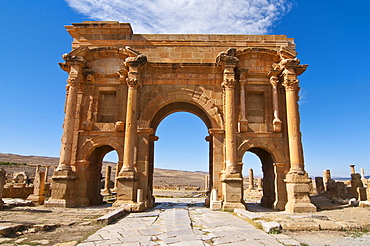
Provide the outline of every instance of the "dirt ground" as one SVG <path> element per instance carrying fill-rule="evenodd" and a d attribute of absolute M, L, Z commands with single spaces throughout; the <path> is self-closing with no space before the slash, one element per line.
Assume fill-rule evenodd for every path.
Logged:
<path fill-rule="evenodd" d="M 7 227 L 11 227 L 15 229 L 8 235 L 0 238 L 0 245 L 58 245 L 58 243 L 72 242 L 65 245 L 75 245 L 83 240 L 103 226 L 95 221 L 96 219 L 110 212 L 112 209 L 109 204 L 99 206 L 83 208 L 53 208 L 41 206 L 33 206 L 35 207 L 24 206 L 9 208 L 4 207 L 0 212 L 0 230 Z"/>

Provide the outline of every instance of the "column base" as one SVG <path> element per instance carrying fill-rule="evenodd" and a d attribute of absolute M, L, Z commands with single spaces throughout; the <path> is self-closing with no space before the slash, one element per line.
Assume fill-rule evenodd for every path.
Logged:
<path fill-rule="evenodd" d="M 134 171 L 127 171 L 123 172 L 120 172 L 118 177 L 116 179 L 116 197 L 117 199 L 113 206 L 121 206 L 121 204 L 135 204 L 137 195 L 136 188 L 136 182 L 139 178 L 136 176 Z"/>
<path fill-rule="evenodd" d="M 214 211 L 218 211 L 222 209 L 222 201 L 211 201 L 210 204 L 210 209 Z"/>
<path fill-rule="evenodd" d="M 243 197 L 243 180 L 241 177 L 240 173 L 226 173 L 221 176 L 222 187 L 222 195 L 223 199 L 222 204 L 222 210 L 228 211 L 232 211 L 236 208 L 242 209 L 246 209 L 245 202 L 244 204 Z"/>
<path fill-rule="evenodd" d="M 109 189 L 105 189 L 101 191 L 101 195 L 105 196 L 112 195 L 112 191 Z"/>
<path fill-rule="evenodd" d="M 50 207 L 76 207 L 77 205 L 75 195 L 75 185 L 77 177 L 75 175 L 71 170 L 63 170 L 59 171 L 55 171 L 52 180 L 53 180 L 51 198 L 43 205 Z"/>
<path fill-rule="evenodd" d="M 45 201 L 45 197 L 42 195 L 38 195 L 32 194 L 28 196 L 27 199 L 27 200 L 32 201 L 32 202 L 37 204 L 38 205 L 43 205 Z"/>
<path fill-rule="evenodd" d="M 307 173 L 298 174 L 300 173 L 287 173 L 285 179 L 287 190 L 287 195 L 288 201 L 285 206 L 285 211 L 293 213 L 302 212 L 316 212 L 318 208 L 311 203 L 309 195 L 309 184 L 311 181 Z"/>
<path fill-rule="evenodd" d="M 121 201 L 117 201 L 113 203 L 113 207 L 118 207 L 122 208 L 127 211 L 130 212 L 142 212 L 149 208 L 147 205 L 148 205 L 148 202 L 139 202 Z"/>

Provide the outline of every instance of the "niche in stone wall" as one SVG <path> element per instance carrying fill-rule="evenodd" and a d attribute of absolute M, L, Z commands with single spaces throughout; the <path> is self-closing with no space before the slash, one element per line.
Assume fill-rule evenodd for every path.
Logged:
<path fill-rule="evenodd" d="M 262 92 L 248 91 L 247 94 L 247 101 L 246 105 L 247 113 L 247 118 L 249 125 L 249 127 L 252 131 L 257 132 L 266 132 L 267 130 L 267 126 L 265 123 L 265 104 L 264 93 Z"/>
<path fill-rule="evenodd" d="M 98 122 L 105 123 L 114 123 L 116 119 L 116 92 L 100 92 L 99 98 L 98 111 Z"/>

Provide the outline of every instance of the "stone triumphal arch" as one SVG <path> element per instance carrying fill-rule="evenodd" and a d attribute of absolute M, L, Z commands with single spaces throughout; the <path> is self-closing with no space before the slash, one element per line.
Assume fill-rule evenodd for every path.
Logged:
<path fill-rule="evenodd" d="M 130 24 L 114 22 L 92 22 L 88 21 L 65 27 L 73 38 L 71 53 L 63 55 L 64 62 L 59 66 L 68 73 L 67 93 L 60 163 L 53 176 L 52 195 L 47 204 L 51 206 L 75 207 L 101 204 L 100 179 L 102 160 L 105 154 L 113 150 L 118 154 L 116 185 L 117 199 L 114 205 L 123 206 L 132 211 L 142 211 L 154 205 L 152 187 L 154 160 L 154 142 L 159 138 L 154 134 L 160 122 L 171 113 L 183 111 L 197 115 L 207 126 L 209 134 L 205 139 L 209 142 L 210 190 L 209 200 L 211 208 L 228 210 L 236 208 L 246 208 L 243 199 L 242 158 L 246 150 L 255 153 L 261 160 L 264 172 L 264 196 L 261 202 L 267 206 L 292 212 L 316 210 L 309 200 L 309 179 L 304 167 L 300 131 L 299 113 L 297 104 L 299 87 L 297 77 L 305 71 L 307 65 L 301 65 L 296 56 L 294 40 L 283 35 L 235 35 L 133 34 Z"/>

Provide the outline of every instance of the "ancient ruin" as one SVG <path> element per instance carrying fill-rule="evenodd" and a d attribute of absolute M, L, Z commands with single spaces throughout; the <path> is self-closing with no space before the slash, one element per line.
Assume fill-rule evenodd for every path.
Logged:
<path fill-rule="evenodd" d="M 304 166 L 298 105 L 299 82 L 297 77 L 306 70 L 307 65 L 301 65 L 296 55 L 294 40 L 283 35 L 230 35 L 134 34 L 129 23 L 87 21 L 66 26 L 68 32 L 73 37 L 72 51 L 64 55 L 60 67 L 68 73 L 64 128 L 59 167 L 54 171 L 51 197 L 46 205 L 68 207 L 87 206 L 101 203 L 101 172 L 102 160 L 109 151 L 116 151 L 118 156 L 115 190 L 117 194 L 116 206 L 122 206 L 132 211 L 142 211 L 154 205 L 153 188 L 153 169 L 155 165 L 154 154 L 157 126 L 169 114 L 181 111 L 189 112 L 198 116 L 208 128 L 209 136 L 205 136 L 209 144 L 209 202 L 212 209 L 224 209 L 245 208 L 243 197 L 242 160 L 244 153 L 249 151 L 257 155 L 261 160 L 263 172 L 263 192 L 262 205 L 291 212 L 305 212 L 316 211 L 316 207 L 309 202 L 309 178 Z"/>

